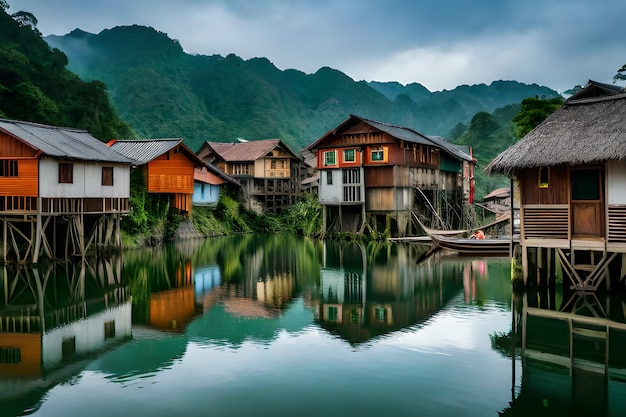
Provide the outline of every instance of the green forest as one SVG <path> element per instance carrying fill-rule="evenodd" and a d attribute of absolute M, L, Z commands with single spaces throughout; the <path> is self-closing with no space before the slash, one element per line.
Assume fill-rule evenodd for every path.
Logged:
<path fill-rule="evenodd" d="M 562 97 L 550 88 L 511 81 L 495 81 L 489 85 L 463 85 L 449 91 L 431 92 L 418 83 L 408 84 L 356 81 L 339 71 L 324 66 L 312 75 L 293 69 L 281 71 L 265 58 L 244 60 L 234 55 L 192 55 L 185 52 L 179 42 L 152 28 L 138 25 L 111 28 L 94 35 L 77 29 L 66 35 L 43 37 L 38 30 L 36 17 L 26 11 L 8 15 L 6 1 L 0 1 L 0 117 L 85 129 L 101 140 L 133 138 L 156 138 L 179 137 L 194 151 L 205 141 L 232 141 L 240 137 L 248 140 L 278 138 L 289 145 L 296 153 L 345 120 L 350 114 L 412 128 L 425 134 L 441 136 L 455 143 L 471 146 L 478 162 L 476 195 L 478 199 L 495 188 L 508 185 L 508 179 L 501 177 L 486 177 L 482 170 L 493 158 L 562 104 Z M 222 214 L 232 216 L 235 209 L 226 202 Z M 280 224 L 269 219 L 260 227 L 270 228 Z M 247 226 L 234 224 L 236 231 L 245 231 Z M 197 227 L 211 227 L 206 218 Z M 143 230 L 146 225 L 138 223 L 130 226 Z M 307 211 L 306 205 L 295 210 Z"/>

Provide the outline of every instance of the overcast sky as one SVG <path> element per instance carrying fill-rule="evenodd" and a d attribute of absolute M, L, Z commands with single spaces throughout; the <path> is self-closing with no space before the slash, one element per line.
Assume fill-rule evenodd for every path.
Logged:
<path fill-rule="evenodd" d="M 93 33 L 117 26 L 136 24 L 150 26 L 178 40 L 187 53 L 224 56 L 233 53 L 243 58 L 266 57 L 280 69 L 294 68 L 310 74 L 325 66 L 338 69 L 357 81 L 397 81 L 403 84 L 419 82 L 432 91 L 449 90 L 461 84 L 491 83 L 496 80 L 513 80 L 544 85 L 562 92 L 578 84 L 583 85 L 590 79 L 611 84 L 613 74 L 626 62 L 626 43 L 624 33 L 626 0 L 259 0 L 8 0 L 10 13 L 20 10 L 31 12 L 39 21 L 38 28 L 44 36 L 50 34 L 63 35 L 77 28 Z"/>

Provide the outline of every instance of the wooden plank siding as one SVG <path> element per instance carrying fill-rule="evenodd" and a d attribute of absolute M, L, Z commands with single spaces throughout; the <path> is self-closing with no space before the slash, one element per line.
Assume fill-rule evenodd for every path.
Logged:
<path fill-rule="evenodd" d="M 520 195 L 522 204 L 569 204 L 569 172 L 567 166 L 563 166 L 549 167 L 549 179 L 548 186 L 544 188 L 540 188 L 539 180 L 540 170 L 537 168 L 520 171 L 517 178 L 520 182 Z"/>
<path fill-rule="evenodd" d="M 1 158 L 0 162 L 6 160 L 17 160 L 18 173 L 18 177 L 8 176 L 0 176 L 0 196 L 15 196 L 36 197 L 38 194 L 38 185 L 39 167 L 37 158 L 27 158 L 22 159 L 14 158 Z"/>
<path fill-rule="evenodd" d="M 153 193 L 172 193 L 193 194 L 194 182 L 194 162 L 190 159 L 182 152 L 175 153 L 169 151 L 169 160 L 167 154 L 154 159 L 147 164 L 147 191 Z"/>

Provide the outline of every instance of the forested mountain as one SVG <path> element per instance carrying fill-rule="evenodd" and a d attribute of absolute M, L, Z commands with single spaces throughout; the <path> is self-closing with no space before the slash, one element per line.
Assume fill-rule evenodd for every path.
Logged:
<path fill-rule="evenodd" d="M 475 114 L 482 111 L 491 113 L 496 109 L 521 102 L 526 97 L 551 97 L 559 95 L 549 88 L 510 81 L 498 81 L 488 85 L 460 86 L 451 91 L 431 92 L 419 84 L 379 83 L 357 82 L 339 71 L 325 67 L 310 75 L 297 70 L 279 70 L 266 58 L 242 59 L 232 54 L 225 57 L 187 54 L 179 42 L 152 28 L 137 25 L 111 28 L 94 35 L 77 29 L 66 35 L 45 37 L 49 44 L 65 52 L 69 58 L 69 68 L 86 80 L 102 80 L 109 89 L 111 100 L 121 116 L 133 127 L 139 136 L 149 138 L 182 137 L 191 149 L 197 149 L 204 140 L 229 141 L 237 138 L 254 139 L 281 138 L 297 152 L 340 123 L 351 114 L 413 128 L 423 133 L 449 137 L 450 131 L 459 123 L 469 125 Z"/>
<path fill-rule="evenodd" d="M 131 128 L 120 120 L 108 99 L 105 85 L 99 81 L 85 82 L 66 68 L 68 61 L 66 55 L 58 49 L 52 49 L 42 38 L 36 27 L 36 19 L 31 14 L 22 12 L 14 19 L 0 6 L 0 117 L 64 126 L 87 129 L 96 137 L 102 140 L 108 140 L 115 137 L 132 137 L 134 134 Z"/>

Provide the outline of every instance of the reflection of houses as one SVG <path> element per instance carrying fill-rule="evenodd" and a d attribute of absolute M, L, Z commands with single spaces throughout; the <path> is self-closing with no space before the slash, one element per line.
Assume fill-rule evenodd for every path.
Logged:
<path fill-rule="evenodd" d="M 485 169 L 489 172 L 507 174 L 517 179 L 520 192 L 522 262 L 525 280 L 533 268 L 528 263 L 536 262 L 538 267 L 549 271 L 543 275 L 554 276 L 551 259 L 557 258 L 572 285 L 579 289 L 595 290 L 612 270 L 612 282 L 615 286 L 623 276 L 619 270 L 626 251 L 626 130 L 626 93 L 613 94 L 599 93 L 591 88 L 566 100 L 563 106 L 519 141 L 495 158 Z M 601 96 L 586 96 L 589 91 Z"/>
<path fill-rule="evenodd" d="M 22 267 L 16 270 L 5 269 L 0 289 L 0 375 L 15 375 L 28 376 L 35 384 L 38 378 L 60 368 L 61 364 L 67 364 L 106 349 L 131 336 L 131 302 L 128 288 L 119 284 L 119 265 L 112 265 L 108 260 L 92 267 L 88 264 L 76 265 L 71 264 L 52 266 L 42 270 Z M 18 395 L 15 391 L 28 390 L 28 383 L 10 387 L 11 379 L 0 378 L 0 397 Z M 10 385 L 3 388 L 3 382 Z"/>
<path fill-rule="evenodd" d="M 185 328 L 193 319 L 195 315 L 195 289 L 191 268 L 191 263 L 188 261 L 183 264 L 179 264 L 176 273 L 176 281 L 170 285 L 174 288 L 153 292 L 150 295 L 149 312 L 149 319 L 148 324 L 152 327 L 160 330 L 178 332 L 182 332 Z"/>
<path fill-rule="evenodd" d="M 191 214 L 192 198 L 194 191 L 194 169 L 205 167 L 204 163 L 183 143 L 182 139 L 157 139 L 153 140 L 112 140 L 107 145 L 117 152 L 131 159 L 138 168 L 138 172 L 142 174 L 143 183 L 148 193 L 161 195 L 169 199 L 170 203 L 182 213 Z"/>
<path fill-rule="evenodd" d="M 462 265 L 449 263 L 421 263 L 415 268 L 416 261 L 420 256 L 411 245 L 398 246 L 398 253 L 389 259 L 368 265 L 364 247 L 355 243 L 345 245 L 330 241 L 325 243 L 325 255 L 324 266 L 321 271 L 321 296 L 318 311 L 318 319 L 324 328 L 338 334 L 351 343 L 361 343 L 374 337 L 408 327 L 426 319 L 442 308 L 451 298 L 459 293 L 462 287 L 460 272 Z"/>
<path fill-rule="evenodd" d="M 513 346 L 521 346 L 522 371 L 521 388 L 508 409 L 499 414 L 503 416 L 552 415 L 581 415 L 622 416 L 626 405 L 626 361 L 623 354 L 626 344 L 626 324 L 624 317 L 626 302 L 618 297 L 597 297 L 595 293 L 576 292 L 564 300 L 559 308 L 548 309 L 538 307 L 537 299 L 525 294 L 520 301 L 521 315 L 514 318 Z"/>
<path fill-rule="evenodd" d="M 112 150 L 84 130 L 57 127 L 0 119 L 0 215 L 3 221 L 3 260 L 37 262 L 42 254 L 48 258 L 67 258 L 74 255 L 83 256 L 89 251 L 100 246 L 121 246 L 120 216 L 128 212 L 130 161 Z"/>
<path fill-rule="evenodd" d="M 192 200 L 193 206 L 200 206 L 215 207 L 219 201 L 220 191 L 223 187 L 237 189 L 241 186 L 238 181 L 227 175 L 211 164 L 205 164 L 204 166 L 195 168 L 194 173 L 194 190 Z"/>
<path fill-rule="evenodd" d="M 468 153 L 438 137 L 429 137 L 411 129 L 365 119 L 354 115 L 309 146 L 307 150 L 317 153 L 317 167 L 319 174 L 319 200 L 323 208 L 324 231 L 363 232 L 367 226 L 380 232 L 384 230 L 396 235 L 416 234 L 420 227 L 412 223 L 412 214 L 419 209 L 425 215 L 440 219 L 456 228 L 463 222 L 463 209 L 473 197 L 473 177 L 474 161 Z"/>
<path fill-rule="evenodd" d="M 197 152 L 198 156 L 208 163 L 213 164 L 240 183 L 242 192 L 242 199 L 247 209 L 259 212 L 279 212 L 284 208 L 293 204 L 300 195 L 300 179 L 301 160 L 283 142 L 277 139 L 268 139 L 235 143 L 205 142 Z"/>

